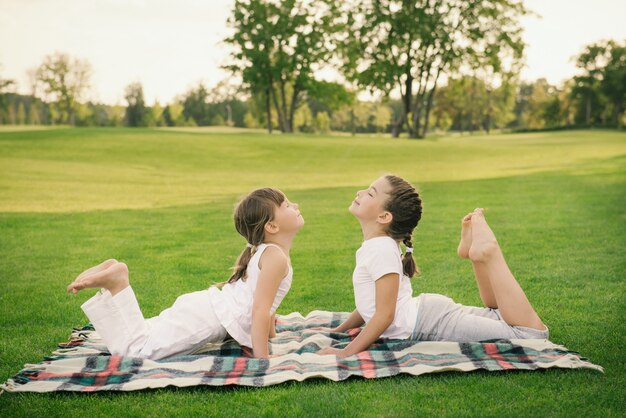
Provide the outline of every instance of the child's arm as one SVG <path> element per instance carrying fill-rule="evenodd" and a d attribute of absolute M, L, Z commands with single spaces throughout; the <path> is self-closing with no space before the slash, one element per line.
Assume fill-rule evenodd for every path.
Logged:
<path fill-rule="evenodd" d="M 322 349 L 317 353 L 322 355 L 333 354 L 342 357 L 349 356 L 358 353 L 367 349 L 389 326 L 393 322 L 395 315 L 396 304 L 400 281 L 398 273 L 391 273 L 383 276 L 376 281 L 376 310 L 373 316 L 366 326 L 352 342 L 348 346 L 341 350 L 329 347 Z"/>
<path fill-rule="evenodd" d="M 281 281 L 288 272 L 289 266 L 286 256 L 277 248 L 271 247 L 265 250 L 259 261 L 259 266 L 261 270 L 255 292 L 252 310 L 252 315 L 251 334 L 253 349 L 253 355 L 256 357 L 268 358 L 268 339 L 270 335 L 270 311 L 276 294 Z"/>
<path fill-rule="evenodd" d="M 344 332 L 350 329 L 359 327 L 364 324 L 364 320 L 356 309 L 355 309 L 346 320 L 340 325 L 331 331 L 338 332 Z"/>
<path fill-rule="evenodd" d="M 269 334 L 269 338 L 273 338 L 276 337 L 276 330 L 275 326 L 276 322 L 275 314 L 272 314 L 271 318 L 270 316 Z"/>

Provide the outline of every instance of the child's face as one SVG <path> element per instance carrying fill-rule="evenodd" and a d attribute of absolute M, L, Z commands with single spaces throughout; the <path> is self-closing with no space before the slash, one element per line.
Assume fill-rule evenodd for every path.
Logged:
<path fill-rule="evenodd" d="M 348 210 L 356 217 L 361 220 L 376 220 L 379 216 L 385 212 L 384 206 L 389 197 L 389 193 L 391 186 L 385 177 L 380 177 L 375 181 L 366 189 L 357 191 L 356 197 L 353 201 Z"/>
<path fill-rule="evenodd" d="M 285 197 L 285 199 L 278 209 L 275 210 L 273 222 L 277 223 L 281 231 L 290 232 L 298 231 L 304 224 L 304 220 L 300 213 L 298 204 L 291 202 Z"/>

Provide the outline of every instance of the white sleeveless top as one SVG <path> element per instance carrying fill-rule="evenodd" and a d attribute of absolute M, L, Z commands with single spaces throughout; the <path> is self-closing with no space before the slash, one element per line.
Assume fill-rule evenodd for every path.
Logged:
<path fill-rule="evenodd" d="M 209 295 L 213 309 L 221 324 L 235 341 L 244 346 L 252 347 L 251 332 L 252 310 L 253 300 L 260 272 L 258 264 L 262 254 L 268 246 L 280 247 L 273 244 L 260 244 L 248 264 L 246 280 L 240 279 L 233 283 L 227 283 L 220 289 L 214 286 L 209 288 Z M 292 282 L 293 270 L 289 264 L 289 270 L 286 276 L 282 279 L 271 307 L 270 314 L 274 314 L 290 288 Z"/>

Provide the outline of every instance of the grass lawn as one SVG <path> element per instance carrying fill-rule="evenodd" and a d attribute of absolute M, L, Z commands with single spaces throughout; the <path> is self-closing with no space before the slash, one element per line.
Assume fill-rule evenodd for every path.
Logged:
<path fill-rule="evenodd" d="M 156 315 L 179 295 L 225 279 L 244 243 L 233 228 L 231 211 L 238 198 L 257 186 L 278 186 L 300 205 L 307 223 L 296 239 L 292 253 L 294 282 L 278 313 L 318 309 L 345 311 L 354 309 L 351 280 L 355 252 L 362 239 L 358 224 L 346 210 L 356 191 L 384 173 L 393 172 L 418 185 L 426 209 L 413 241 L 422 275 L 413 281 L 414 291 L 444 293 L 465 304 L 480 304 L 470 265 L 455 256 L 461 217 L 478 206 L 487 208 L 486 215 L 518 280 L 551 332 L 550 340 L 579 352 L 605 368 L 605 374 L 584 370 L 496 373 L 482 372 L 405 376 L 376 380 L 353 379 L 339 383 L 317 380 L 258 389 L 235 387 L 170 388 L 143 392 L 86 394 L 1 394 L 0 415 L 4 416 L 261 415 L 363 416 L 470 415 L 625 416 L 625 363 L 626 133 L 587 131 L 454 137 L 422 141 L 321 136 L 267 135 L 262 133 L 125 129 L 0 130 L 0 380 L 4 381 L 28 363 L 37 363 L 68 337 L 71 327 L 87 322 L 79 306 L 94 290 L 68 296 L 63 289 L 82 269 L 113 256 L 130 266 L 131 280 L 145 316 Z"/>

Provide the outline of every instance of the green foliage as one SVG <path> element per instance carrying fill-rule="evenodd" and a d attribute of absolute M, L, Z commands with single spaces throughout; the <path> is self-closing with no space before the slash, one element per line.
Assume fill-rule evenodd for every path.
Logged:
<path fill-rule="evenodd" d="M 283 132 L 292 132 L 294 128 L 294 116 L 302 95 L 309 89 L 313 79 L 313 69 L 317 64 L 325 62 L 330 56 L 327 43 L 330 15 L 322 0 L 289 0 L 278 2 L 271 2 L 260 0 L 237 0 L 228 22 L 234 33 L 224 41 L 235 48 L 232 57 L 235 63 L 226 67 L 242 77 L 245 88 L 253 94 L 264 95 L 266 112 L 269 116 L 272 105 L 277 114 L 280 128 Z"/>
<path fill-rule="evenodd" d="M 578 104 L 577 120 L 588 126 L 595 125 L 607 125 L 608 121 L 612 126 L 620 128 L 622 124 L 623 116 L 626 109 L 624 105 L 626 98 L 626 43 L 622 44 L 611 40 L 587 45 L 577 58 L 576 63 L 582 74 L 574 78 L 574 84 L 571 93 Z"/>
<path fill-rule="evenodd" d="M 433 97 L 440 75 L 452 76 L 459 71 L 480 67 L 487 69 L 493 74 L 500 74 L 507 71 L 503 63 L 510 62 L 514 67 L 521 57 L 523 49 L 519 19 L 527 11 L 521 2 L 505 0 L 489 2 L 473 2 L 450 0 L 416 4 L 386 0 L 374 2 L 352 1 L 343 3 L 333 27 L 343 65 L 342 70 L 347 79 L 356 81 L 361 87 L 387 94 L 399 88 L 402 99 L 403 107 L 394 124 L 394 136 L 398 136 L 405 124 L 411 137 L 425 137 L 428 128 Z"/>
<path fill-rule="evenodd" d="M 244 117 L 244 125 L 246 128 L 250 128 L 252 129 L 257 128 L 260 126 L 258 121 L 253 115 L 250 111 L 246 112 L 246 113 Z"/>
<path fill-rule="evenodd" d="M 125 90 L 125 99 L 127 102 L 125 117 L 126 125 L 133 127 L 147 126 L 148 121 L 147 118 L 148 110 L 146 107 L 143 92 L 142 84 L 138 82 L 135 82 L 128 85 Z"/>
<path fill-rule="evenodd" d="M 295 113 L 293 122 L 294 128 L 301 132 L 314 132 L 314 124 L 312 112 L 307 104 L 303 104 L 297 109 Z"/>
<path fill-rule="evenodd" d="M 184 115 L 186 119 L 193 118 L 198 125 L 210 125 L 210 122 L 213 115 L 209 114 L 208 107 L 208 103 L 209 91 L 203 83 L 199 83 L 196 87 L 190 89 L 184 96 L 182 102 Z"/>
<path fill-rule="evenodd" d="M 20 103 L 18 107 L 16 118 L 19 125 L 24 125 L 26 121 L 26 114 L 24 104 L 25 103 L 21 102 Z"/>
<path fill-rule="evenodd" d="M 328 133 L 330 130 L 330 118 L 327 112 L 318 112 L 315 117 L 315 131 L 317 132 L 324 133 Z"/>
<path fill-rule="evenodd" d="M 55 108 L 53 121 L 56 123 L 68 124 L 75 124 L 75 114 L 77 106 L 83 95 L 89 87 L 92 70 L 91 66 L 87 60 L 73 59 L 68 55 L 63 53 L 58 52 L 45 57 L 43 63 L 35 70 L 36 88 L 42 92 L 44 99 L 50 102 L 54 102 Z"/>
<path fill-rule="evenodd" d="M 184 113 L 184 108 L 181 104 L 177 102 L 173 102 L 166 106 L 163 112 L 163 118 L 167 126 L 185 126 L 187 123 Z"/>
<path fill-rule="evenodd" d="M 229 91 L 231 87 L 222 82 L 212 89 L 207 89 L 202 82 L 190 89 L 182 98 L 181 101 L 183 108 L 183 115 L 188 122 L 192 120 L 199 126 L 219 125 L 244 127 L 244 119 L 247 109 L 247 105 L 235 97 L 236 91 Z"/>
<path fill-rule="evenodd" d="M 40 112 L 39 107 L 36 103 L 32 103 L 30 107 L 29 112 L 28 124 L 33 125 L 38 125 L 41 123 L 40 120 Z"/>
<path fill-rule="evenodd" d="M 353 104 L 356 99 L 354 93 L 349 91 L 341 84 L 334 82 L 312 80 L 309 85 L 309 88 L 307 92 L 309 99 L 314 99 L 322 104 L 326 110 L 331 112 L 339 109 L 344 106 Z"/>
<path fill-rule="evenodd" d="M 225 126 L 226 124 L 224 119 L 222 115 L 218 114 L 216 114 L 211 121 L 210 125 L 217 126 Z"/>

